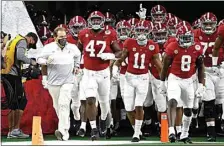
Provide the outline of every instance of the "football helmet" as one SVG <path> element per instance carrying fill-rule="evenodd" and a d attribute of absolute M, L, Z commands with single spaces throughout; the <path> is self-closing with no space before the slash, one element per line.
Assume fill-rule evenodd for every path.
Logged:
<path fill-rule="evenodd" d="M 94 30 L 96 30 L 103 29 L 104 27 L 105 20 L 105 16 L 99 11 L 93 11 L 89 16 L 87 20 L 88 24 L 88 28 L 89 27 Z"/>
<path fill-rule="evenodd" d="M 191 26 L 186 25 L 182 25 L 184 26 L 179 27 L 177 31 L 177 40 L 179 45 L 184 48 L 187 48 L 193 45 L 194 43 L 194 36 Z"/>
<path fill-rule="evenodd" d="M 202 20 L 198 19 L 196 20 L 192 23 L 192 27 L 195 29 L 202 27 L 201 26 L 201 21 Z"/>
<path fill-rule="evenodd" d="M 176 35 L 176 26 L 178 25 L 179 21 L 180 20 L 176 17 L 173 17 L 169 19 L 167 23 L 167 25 L 169 36 L 171 36 L 175 37 Z"/>
<path fill-rule="evenodd" d="M 135 25 L 134 30 L 136 40 L 137 38 L 137 43 L 142 46 L 142 45 L 146 45 L 148 40 L 147 37 L 152 29 L 150 24 L 149 21 L 144 20 L 139 22 Z"/>
<path fill-rule="evenodd" d="M 201 19 L 201 28 L 202 32 L 204 32 L 206 34 L 211 34 L 215 32 L 216 31 L 217 23 L 217 18 L 213 13 L 209 12 L 205 13 L 204 15 L 202 15 L 200 19 Z"/>
<path fill-rule="evenodd" d="M 167 13 L 166 9 L 162 6 L 161 5 L 157 5 L 155 6 L 151 9 L 151 13 L 152 21 L 155 23 L 159 23 L 160 22 L 161 23 L 165 21 Z"/>
<path fill-rule="evenodd" d="M 158 23 L 154 24 L 154 26 L 152 32 L 152 36 L 154 41 L 159 44 L 164 44 L 168 38 L 168 30 L 165 24 L 161 23 Z"/>
<path fill-rule="evenodd" d="M 181 21 L 176 25 L 176 29 L 177 29 L 182 26 L 190 26 L 191 28 L 191 24 L 189 22 L 185 21 Z"/>
<path fill-rule="evenodd" d="M 121 40 L 125 40 L 129 37 L 131 30 L 131 25 L 125 20 L 121 20 L 123 21 L 119 21 L 116 26 L 116 30 L 118 35 L 118 38 Z"/>
<path fill-rule="evenodd" d="M 79 31 L 80 31 L 85 28 L 86 28 L 87 24 L 84 18 L 80 16 L 76 16 L 74 17 L 69 21 L 68 28 L 70 34 L 75 37 L 79 37 L 78 36 Z"/>
<path fill-rule="evenodd" d="M 105 15 L 105 25 L 109 25 L 110 26 L 115 27 L 116 20 L 115 16 L 111 13 L 110 12 L 106 12 Z"/>
<path fill-rule="evenodd" d="M 44 26 L 41 26 L 39 29 L 38 33 L 37 31 L 38 36 L 40 36 L 40 39 L 43 43 L 45 41 L 52 36 L 52 32 L 50 31 L 48 27 Z"/>
<path fill-rule="evenodd" d="M 219 25 L 224 25 L 224 19 L 222 19 L 219 23 L 218 25 L 221 26 Z"/>

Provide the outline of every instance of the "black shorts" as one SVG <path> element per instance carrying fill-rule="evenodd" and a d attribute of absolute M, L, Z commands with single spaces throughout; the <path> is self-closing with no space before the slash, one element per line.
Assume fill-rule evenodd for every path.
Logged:
<path fill-rule="evenodd" d="M 9 104 L 8 108 L 12 110 L 21 109 L 19 110 L 24 110 L 23 106 L 21 106 L 21 103 L 24 103 L 24 100 L 27 101 L 26 99 L 24 90 L 21 77 L 8 74 L 9 75 L 2 75 L 2 77 L 6 79 L 10 84 L 12 88 L 13 92 L 12 99 L 11 104 Z M 10 97 L 10 93 L 12 93 L 9 88 L 7 84 L 3 81 L 2 81 L 4 88 L 7 99 L 8 98 Z"/>

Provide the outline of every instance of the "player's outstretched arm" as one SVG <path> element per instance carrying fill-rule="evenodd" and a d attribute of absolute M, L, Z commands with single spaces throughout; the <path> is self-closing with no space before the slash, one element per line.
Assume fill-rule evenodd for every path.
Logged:
<path fill-rule="evenodd" d="M 122 51 L 119 45 L 115 40 L 111 45 L 111 49 L 112 49 L 114 53 L 116 58 L 120 58 L 122 54 Z"/>
<path fill-rule="evenodd" d="M 167 55 L 165 52 L 163 60 L 163 64 L 160 75 L 160 79 L 161 81 L 165 81 L 167 74 L 168 69 L 169 67 L 172 63 L 172 57 Z"/>
<path fill-rule="evenodd" d="M 219 50 L 221 47 L 221 46 L 224 42 L 224 38 L 222 36 L 218 36 L 216 39 L 213 51 L 212 56 L 213 56 L 212 59 L 212 64 L 216 66 L 218 61 Z"/>
<path fill-rule="evenodd" d="M 198 70 L 198 77 L 199 83 L 203 84 L 205 87 L 205 70 L 204 63 L 204 59 L 202 58 L 204 58 L 202 55 L 198 57 L 196 61 L 196 65 Z"/>
<path fill-rule="evenodd" d="M 161 73 L 162 68 L 162 64 L 159 57 L 159 54 L 155 54 L 154 56 L 153 54 L 153 62 L 154 62 L 158 72 Z"/>

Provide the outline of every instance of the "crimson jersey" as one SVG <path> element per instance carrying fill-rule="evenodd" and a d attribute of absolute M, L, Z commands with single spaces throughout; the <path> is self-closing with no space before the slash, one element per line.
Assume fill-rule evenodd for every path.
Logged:
<path fill-rule="evenodd" d="M 187 49 L 180 47 L 178 43 L 177 42 L 173 42 L 169 44 L 165 50 L 165 53 L 172 58 L 172 62 L 170 72 L 171 73 L 179 77 L 184 79 L 186 78 L 190 78 L 196 71 L 196 60 L 199 56 L 203 55 L 203 48 L 200 43 L 196 43 Z"/>
<path fill-rule="evenodd" d="M 130 73 L 139 75 L 140 74 L 144 74 L 148 73 L 149 68 L 149 64 L 151 64 L 153 55 L 160 53 L 159 52 L 159 48 L 158 44 L 157 44 L 151 40 L 149 40 L 145 46 L 142 46 L 138 45 L 137 40 L 130 38 L 126 40 L 125 39 L 124 45 L 124 49 L 125 47 L 128 51 L 128 64 L 127 71 Z"/>
<path fill-rule="evenodd" d="M 127 59 L 129 58 L 126 58 L 124 62 L 122 62 L 120 70 L 120 74 L 125 74 L 127 70 L 127 66 L 128 60 Z M 118 42 L 118 43 L 121 49 L 123 49 L 123 43 L 125 42 L 119 41 Z"/>
<path fill-rule="evenodd" d="M 223 39 L 224 37 L 224 25 L 220 25 L 218 28 L 218 35 L 222 36 Z"/>
<path fill-rule="evenodd" d="M 160 79 L 160 76 L 158 71 L 154 63 L 152 61 L 152 64 L 150 70 L 151 74 L 157 79 Z M 161 62 L 162 62 L 162 58 L 164 54 L 164 49 L 163 45 L 159 45 L 159 57 Z"/>
<path fill-rule="evenodd" d="M 172 42 L 173 42 L 177 41 L 175 37 L 171 36 L 167 39 L 167 40 L 164 45 L 164 49 L 165 48 Z"/>
<path fill-rule="evenodd" d="M 117 41 L 117 36 L 116 31 L 115 31 L 111 29 L 105 30 L 105 29 L 97 33 L 93 32 L 93 30 L 87 28 L 80 31 L 78 36 L 79 40 L 83 47 L 83 51 L 84 57 L 83 55 L 84 63 L 84 67 L 87 69 L 97 71 L 107 69 L 105 68 L 109 67 L 110 61 L 108 60 L 105 61 L 100 58 L 100 54 L 103 53 L 110 53 L 114 52 L 111 49 L 111 44 L 115 41 Z"/>
<path fill-rule="evenodd" d="M 200 42 L 203 48 L 204 62 L 205 67 L 212 67 L 212 55 L 213 49 L 215 42 L 215 41 L 218 36 L 218 35 L 217 31 L 210 35 L 207 35 L 203 32 L 202 32 L 200 28 L 199 29 L 195 29 L 194 32 L 195 42 Z M 218 51 L 220 51 L 219 55 L 218 64 L 220 64 L 223 59 L 222 58 L 222 52 L 224 51 L 220 50 Z"/>

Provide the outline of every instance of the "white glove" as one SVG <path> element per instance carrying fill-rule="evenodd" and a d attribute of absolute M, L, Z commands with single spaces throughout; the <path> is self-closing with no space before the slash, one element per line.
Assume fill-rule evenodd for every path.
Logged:
<path fill-rule="evenodd" d="M 55 59 L 51 56 L 49 56 L 46 63 L 47 64 L 53 63 L 51 62 Z"/>
<path fill-rule="evenodd" d="M 118 69 L 119 70 L 118 66 L 114 65 L 112 69 L 112 77 L 114 80 L 118 79 L 119 75 Z"/>
<path fill-rule="evenodd" d="M 216 66 L 212 66 L 212 68 L 211 68 L 214 74 L 218 75 L 219 77 L 220 73 L 220 69 Z"/>
<path fill-rule="evenodd" d="M 101 59 L 104 60 L 111 60 L 115 59 L 115 55 L 112 53 L 101 53 L 100 56 Z"/>
<path fill-rule="evenodd" d="M 199 83 L 198 86 L 198 87 L 195 94 L 197 98 L 202 98 L 205 93 L 206 89 L 206 88 L 203 84 Z"/>
<path fill-rule="evenodd" d="M 146 8 L 142 8 L 142 4 L 140 4 L 140 8 L 139 12 L 136 12 L 136 13 L 140 18 L 141 19 L 145 19 L 146 18 L 146 14 L 147 10 Z"/>
<path fill-rule="evenodd" d="M 47 77 L 48 76 L 44 75 L 42 77 L 42 84 L 44 88 L 44 89 L 48 89 L 47 85 L 48 81 L 47 83 Z"/>
<path fill-rule="evenodd" d="M 160 85 L 160 92 L 165 98 L 167 95 L 167 89 L 165 83 L 165 81 L 162 81 Z"/>

